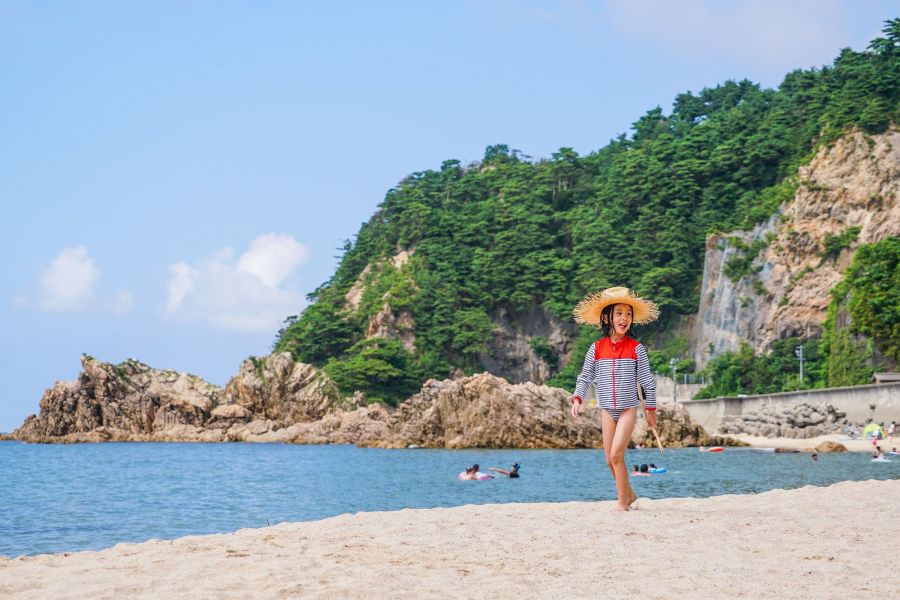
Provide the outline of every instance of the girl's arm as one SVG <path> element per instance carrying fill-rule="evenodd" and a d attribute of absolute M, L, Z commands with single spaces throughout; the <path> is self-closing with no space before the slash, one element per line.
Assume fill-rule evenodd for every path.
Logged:
<path fill-rule="evenodd" d="M 577 377 L 575 390 L 572 401 L 583 401 L 589 385 L 594 380 L 595 370 L 595 344 L 592 343 L 588 349 L 584 361 L 582 371 Z"/>
<path fill-rule="evenodd" d="M 643 389 L 644 393 L 645 406 L 647 410 L 656 410 L 656 383 L 654 378 L 650 369 L 648 355 L 644 346 L 640 343 L 636 346 L 635 351 L 637 358 L 637 378 L 639 383 Z"/>

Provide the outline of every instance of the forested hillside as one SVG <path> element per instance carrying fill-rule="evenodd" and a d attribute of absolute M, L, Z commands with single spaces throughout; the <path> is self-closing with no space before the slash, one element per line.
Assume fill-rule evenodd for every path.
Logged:
<path fill-rule="evenodd" d="M 790 72 L 777 89 L 764 89 L 749 81 L 733 81 L 676 97 L 669 113 L 655 107 L 633 124 L 630 131 L 585 157 L 563 147 L 549 159 L 533 161 L 503 144 L 488 147 L 481 163 L 464 165 L 452 159 L 436 169 L 412 174 L 387 193 L 377 212 L 344 247 L 342 259 L 334 275 L 311 295 L 312 304 L 298 317 L 289 317 L 276 342 L 276 351 L 288 350 L 300 361 L 324 367 L 346 394 L 361 388 L 370 399 L 393 401 L 406 397 L 427 377 L 444 377 L 458 369 L 470 373 L 481 369 L 480 358 L 495 329 L 495 310 L 523 311 L 538 304 L 561 321 L 571 322 L 571 308 L 585 293 L 613 285 L 627 285 L 661 305 L 660 332 L 680 316 L 696 312 L 707 234 L 748 227 L 766 219 L 793 196 L 797 183 L 792 174 L 823 144 L 828 144 L 853 127 L 874 135 L 900 120 L 900 19 L 893 19 L 863 53 L 844 49 L 830 67 Z M 383 318 L 387 303 L 390 315 L 406 314 L 414 329 L 415 344 L 365 335 L 375 317 Z M 531 346 L 553 366 L 559 383 L 570 386 L 574 365 L 559 360 L 543 339 L 535 338 Z M 596 332 L 586 328 L 579 333 L 573 356 L 580 356 Z M 405 249 L 409 261 L 390 260 Z M 354 287 L 361 294 L 351 302 L 347 295 Z"/>

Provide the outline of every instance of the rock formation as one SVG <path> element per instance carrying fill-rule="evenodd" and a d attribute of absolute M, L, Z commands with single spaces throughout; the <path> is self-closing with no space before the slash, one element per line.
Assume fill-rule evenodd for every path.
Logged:
<path fill-rule="evenodd" d="M 241 364 L 238 374 L 227 383 L 224 390 L 224 403 L 239 405 L 256 418 L 269 420 L 282 427 L 301 422 L 317 420 L 337 407 L 349 408 L 349 402 L 344 401 L 336 385 L 321 372 L 311 365 L 295 362 L 289 353 L 285 352 L 260 358 L 250 357 Z"/>
<path fill-rule="evenodd" d="M 841 272 L 849 265 L 856 247 L 900 234 L 900 131 L 891 130 L 872 137 L 859 132 L 844 136 L 829 146 L 823 147 L 809 164 L 798 170 L 798 188 L 792 201 L 766 222 L 747 232 L 740 231 L 710 236 L 707 246 L 699 310 L 691 337 L 691 354 L 699 368 L 712 356 L 736 350 L 741 339 L 747 340 L 756 352 L 765 351 L 773 341 L 790 336 L 811 337 L 820 333 L 830 299 L 830 291 L 842 278 Z M 722 273 L 723 266 L 742 248 L 758 241 L 766 244 L 753 263 L 754 272 L 735 283 Z M 858 237 L 836 257 L 825 259 L 821 256 L 826 235 L 840 235 L 855 226 L 860 228 Z"/>
<path fill-rule="evenodd" d="M 838 442 L 827 440 L 821 443 L 815 447 L 815 451 L 820 453 L 841 452 L 846 452 L 847 450 L 846 446 Z"/>
<path fill-rule="evenodd" d="M 40 416 L 30 416 L 13 434 L 14 438 L 28 440 L 52 439 L 75 434 L 82 434 L 101 429 L 113 429 L 136 433 L 148 433 L 179 425 L 200 426 L 208 420 L 210 412 L 221 398 L 221 389 L 195 376 L 168 370 L 155 370 L 137 361 L 129 360 L 117 365 L 102 362 L 84 354 L 81 359 L 83 371 L 75 382 L 58 382 L 44 394 L 40 402 Z"/>
<path fill-rule="evenodd" d="M 428 380 L 420 392 L 401 404 L 394 412 L 388 425 L 390 437 L 367 444 L 382 447 L 406 447 L 411 445 L 430 448 L 460 448 L 483 447 L 536 448 L 598 447 L 602 445 L 599 416 L 594 410 L 577 420 L 568 415 L 570 394 L 561 389 L 536 385 L 532 383 L 512 384 L 501 378 L 487 373 L 456 380 Z"/>
<path fill-rule="evenodd" d="M 258 359 L 247 359 L 241 366 L 239 373 L 222 389 L 195 376 L 168 370 L 157 370 L 135 360 L 129 360 L 117 365 L 102 362 L 86 355 L 82 357 L 82 372 L 75 382 L 57 382 L 40 400 L 40 415 L 29 417 L 10 437 L 14 439 L 41 442 L 122 441 L 223 441 L 242 440 L 290 425 L 317 420 L 330 412 L 354 406 L 352 399 L 342 399 L 333 382 L 310 365 L 295 363 L 287 352 Z"/>
<path fill-rule="evenodd" d="M 537 303 L 519 312 L 515 312 L 505 308 L 496 309 L 489 316 L 496 325 L 486 352 L 480 353 L 478 359 L 481 366 L 487 371 L 515 383 L 530 382 L 540 384 L 544 382 L 563 365 L 571 361 L 571 354 L 577 334 L 575 324 L 562 322 Z M 533 345 L 533 340 L 542 340 L 553 357 L 541 356 Z"/>
<path fill-rule="evenodd" d="M 39 416 L 31 416 L 9 438 L 33 442 L 167 441 L 219 442 L 224 441 L 278 442 L 306 444 L 348 443 L 383 448 L 427 447 L 436 448 L 506 447 L 511 448 L 599 448 L 602 444 L 599 410 L 586 410 L 578 421 L 569 416 L 569 395 L 565 390 L 528 383 L 514 384 L 488 373 L 456 379 L 426 381 L 420 392 L 395 408 L 379 404 L 366 405 L 361 397 L 342 398 L 326 375 L 309 365 L 295 363 L 287 353 L 248 359 L 223 390 L 192 375 L 153 369 L 132 359 L 116 366 L 83 356 L 83 372 L 76 382 L 58 383 L 44 395 Z M 660 433 L 667 447 L 729 443 L 706 435 L 682 409 L 674 412 L 660 407 Z M 654 442 L 640 423 L 632 440 L 648 446 Z"/>

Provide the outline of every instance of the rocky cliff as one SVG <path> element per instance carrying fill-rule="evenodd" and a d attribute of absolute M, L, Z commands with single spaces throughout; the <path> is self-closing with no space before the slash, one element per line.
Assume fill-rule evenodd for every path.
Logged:
<path fill-rule="evenodd" d="M 757 352 L 766 350 L 773 341 L 790 336 L 808 337 L 818 335 L 827 313 L 831 290 L 840 280 L 858 245 L 876 242 L 887 237 L 900 235 L 900 205 L 897 200 L 900 184 L 900 131 L 890 130 L 881 135 L 869 136 L 858 132 L 841 137 L 831 146 L 823 147 L 808 165 L 799 169 L 795 196 L 770 219 L 749 232 L 740 231 L 710 236 L 707 245 L 699 311 L 691 337 L 691 355 L 701 368 L 711 356 L 737 349 L 741 339 L 746 340 Z M 753 260 L 750 271 L 735 282 L 723 273 L 724 266 L 739 253 L 753 251 L 755 241 L 762 248 Z M 859 234 L 834 257 L 824 253 L 826 237 L 848 234 L 856 226 Z"/>
<path fill-rule="evenodd" d="M 42 397 L 40 415 L 30 417 L 9 438 L 33 442 L 142 441 L 243 441 L 300 443 L 346 443 L 385 448 L 427 447 L 432 448 L 502 447 L 521 448 L 595 448 L 603 445 L 598 411 L 586 411 L 578 421 L 569 417 L 569 394 L 563 390 L 530 383 L 514 384 L 488 373 L 454 380 L 428 380 L 417 394 L 395 408 L 379 404 L 365 405 L 361 398 L 341 398 L 327 376 L 283 353 L 243 362 L 239 373 L 222 389 L 187 374 L 153 369 L 134 360 L 116 366 L 87 357 L 82 358 L 83 372 L 76 382 L 58 383 Z M 709 436 L 682 410 L 673 411 L 660 407 L 660 432 L 667 446 L 724 444 L 723 439 Z M 652 446 L 653 439 L 641 425 L 636 430 L 632 441 Z"/>

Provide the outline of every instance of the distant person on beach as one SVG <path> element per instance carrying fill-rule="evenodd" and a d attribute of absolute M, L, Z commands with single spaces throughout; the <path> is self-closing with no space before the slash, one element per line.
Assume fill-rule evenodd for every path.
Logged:
<path fill-rule="evenodd" d="M 896 425 L 895 421 L 891 421 L 891 423 L 887 426 L 886 435 L 886 439 L 890 440 L 892 441 L 895 434 L 896 429 Z"/>
<path fill-rule="evenodd" d="M 626 287 L 613 287 L 591 295 L 580 302 L 573 311 L 576 323 L 600 326 L 605 336 L 588 347 L 581 372 L 577 378 L 570 411 L 573 418 L 578 418 L 589 385 L 594 384 L 601 413 L 603 446 L 607 465 L 616 483 L 619 510 L 627 511 L 638 498 L 629 482 L 629 473 L 625 460 L 626 449 L 634 428 L 640 403 L 637 386 L 643 387 L 647 422 L 650 427 L 656 428 L 656 384 L 649 365 L 648 355 L 644 346 L 628 335 L 633 324 L 645 324 L 655 321 L 659 315 L 659 309 L 653 302 L 640 298 Z"/>
<path fill-rule="evenodd" d="M 494 467 L 489 467 L 487 471 L 491 471 L 506 475 L 510 478 L 519 478 L 520 476 L 518 472 L 520 466 L 519 463 L 515 463 L 511 466 L 509 471 L 501 469 Z"/>

